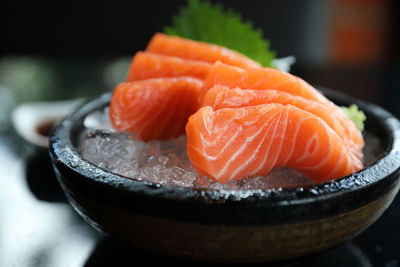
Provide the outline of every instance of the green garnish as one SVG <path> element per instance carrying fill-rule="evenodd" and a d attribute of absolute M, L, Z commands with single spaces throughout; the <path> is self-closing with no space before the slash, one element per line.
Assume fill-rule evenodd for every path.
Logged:
<path fill-rule="evenodd" d="M 174 35 L 195 40 L 221 45 L 237 51 L 251 58 L 266 67 L 274 67 L 272 61 L 275 57 L 275 52 L 270 50 L 269 41 L 264 39 L 262 31 L 254 28 L 251 22 L 243 22 L 240 15 L 231 10 L 224 10 L 220 4 L 213 5 L 208 2 L 202 2 L 198 0 L 189 0 L 187 6 L 182 8 L 179 14 L 173 17 L 172 22 L 172 26 L 168 26 L 164 28 L 164 32 L 169 35 Z"/>
<path fill-rule="evenodd" d="M 263 32 L 259 29 L 255 29 L 250 21 L 244 22 L 239 14 L 230 9 L 224 10 L 220 4 L 213 5 L 208 2 L 196 0 L 188 0 L 188 5 L 180 9 L 180 13 L 172 18 L 172 25 L 164 27 L 164 32 L 169 35 L 174 35 L 194 40 L 217 44 L 237 51 L 258 62 L 265 67 L 275 67 L 272 62 L 275 58 L 275 52 L 271 50 L 269 41 L 263 38 Z M 355 124 L 360 131 L 364 131 L 364 122 L 367 116 L 353 104 L 348 107 L 340 107 L 344 112 Z"/>
<path fill-rule="evenodd" d="M 366 120 L 366 116 L 363 111 L 359 110 L 358 107 L 354 104 L 353 104 L 348 107 L 341 106 L 341 108 L 344 112 L 355 124 L 360 131 L 363 131 L 364 129 L 364 121 Z"/>

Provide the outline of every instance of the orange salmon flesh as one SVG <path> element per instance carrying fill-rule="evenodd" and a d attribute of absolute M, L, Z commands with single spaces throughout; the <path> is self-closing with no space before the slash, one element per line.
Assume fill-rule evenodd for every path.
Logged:
<path fill-rule="evenodd" d="M 254 176 L 265 175 L 279 167 L 291 167 L 304 174 L 317 184 L 347 175 L 363 168 L 362 164 L 364 141 L 362 134 L 340 108 L 304 80 L 289 73 L 272 68 L 265 68 L 255 61 L 237 52 L 221 46 L 160 33 L 155 33 L 144 51 L 138 51 L 132 59 L 126 80 L 115 87 L 112 95 L 109 114 L 112 125 L 117 131 L 134 132 L 145 142 L 153 140 L 166 140 L 187 134 L 187 155 L 196 171 L 220 183 Z"/>

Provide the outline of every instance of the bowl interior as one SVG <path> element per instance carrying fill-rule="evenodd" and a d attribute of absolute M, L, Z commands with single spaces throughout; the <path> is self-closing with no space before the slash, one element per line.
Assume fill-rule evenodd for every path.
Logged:
<path fill-rule="evenodd" d="M 238 203 L 245 209 L 268 208 L 270 212 L 262 215 L 258 213 L 239 220 L 244 223 L 259 223 L 265 221 L 269 222 L 290 220 L 296 217 L 304 217 L 305 209 L 308 217 L 322 217 L 328 214 L 348 211 L 370 202 L 379 195 L 375 193 L 383 194 L 393 188 L 400 165 L 400 125 L 398 120 L 392 115 L 378 106 L 353 99 L 347 96 L 328 90 L 323 90 L 324 94 L 336 104 L 348 106 L 353 103 L 366 113 L 367 119 L 365 126 L 365 131 L 378 137 L 382 152 L 379 157 L 370 159 L 371 164 L 358 172 L 326 183 L 303 188 L 282 188 L 263 190 L 217 190 L 186 188 L 168 185 L 163 185 L 132 179 L 108 171 L 85 160 L 78 152 L 78 147 L 83 127 L 83 122 L 86 115 L 96 110 L 100 110 L 108 105 L 112 94 L 106 94 L 84 105 L 55 128 L 50 138 L 50 153 L 57 168 L 71 174 L 63 176 L 71 182 L 78 184 L 83 188 L 93 188 L 90 193 L 99 197 L 103 197 L 100 192 L 107 192 L 108 201 L 113 201 L 119 205 L 131 208 L 133 201 L 146 199 L 149 203 L 160 206 L 147 209 L 151 204 L 147 206 L 146 211 L 141 211 L 150 213 L 155 211 L 163 216 L 182 218 L 181 209 L 177 208 L 171 212 L 162 210 L 162 206 L 171 203 L 179 204 L 198 205 L 199 213 L 194 212 L 185 217 L 186 220 L 204 220 L 201 214 L 208 211 L 210 203 L 216 204 L 216 209 L 209 214 L 214 216 L 213 221 L 225 222 L 230 208 L 233 215 L 232 222 L 239 216 L 236 211 Z M 305 206 L 297 211 L 292 206 Z M 284 215 L 284 209 L 288 209 L 288 214 Z M 222 208 L 224 216 L 219 214 Z"/>

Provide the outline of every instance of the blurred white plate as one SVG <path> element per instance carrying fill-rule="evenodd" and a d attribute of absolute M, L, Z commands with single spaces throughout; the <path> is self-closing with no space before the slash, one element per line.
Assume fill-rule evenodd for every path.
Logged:
<path fill-rule="evenodd" d="M 29 143 L 37 147 L 44 148 L 48 148 L 48 134 L 56 122 L 73 111 L 84 99 L 74 99 L 72 100 L 44 102 L 27 102 L 19 105 L 12 111 L 11 118 L 14 127 L 18 134 Z"/>

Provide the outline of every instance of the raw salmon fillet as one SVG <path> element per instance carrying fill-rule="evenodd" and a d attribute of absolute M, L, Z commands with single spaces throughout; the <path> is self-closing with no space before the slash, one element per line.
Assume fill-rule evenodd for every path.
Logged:
<path fill-rule="evenodd" d="M 363 157 L 362 150 L 364 146 L 364 141 L 361 133 L 356 126 L 344 113 L 339 107 L 329 100 L 313 87 L 303 80 L 286 72 L 271 68 L 248 68 L 244 69 L 217 62 L 211 68 L 209 73 L 204 81 L 205 92 L 215 85 L 224 85 L 230 88 L 236 88 L 262 90 L 271 89 L 284 92 L 307 99 L 317 101 L 323 104 L 328 111 L 339 120 L 347 136 L 346 141 L 352 153 L 360 159 Z"/>
<path fill-rule="evenodd" d="M 225 86 L 219 85 L 215 85 L 207 92 L 203 99 L 201 106 L 210 106 L 215 110 L 223 108 L 233 108 L 251 106 L 263 104 L 276 103 L 286 105 L 290 104 L 298 108 L 311 113 L 321 118 L 343 141 L 351 153 L 352 149 L 352 143 L 348 138 L 341 122 L 333 114 L 329 112 L 324 105 L 317 101 L 307 99 L 277 90 L 253 90 L 249 89 L 243 90 L 239 88 L 231 89 Z M 353 156 L 357 157 L 359 156 L 355 155 Z"/>
<path fill-rule="evenodd" d="M 120 84 L 114 89 L 110 105 L 110 109 L 109 113 L 111 122 L 114 128 L 119 131 L 130 132 L 136 133 L 143 141 L 158 140 L 163 140 L 177 137 L 185 133 L 185 126 L 189 116 L 195 112 L 199 107 L 199 95 L 202 89 L 203 82 L 197 79 L 188 77 L 181 77 L 177 78 L 158 78 L 132 82 L 125 82 Z"/>
<path fill-rule="evenodd" d="M 165 55 L 174 56 L 189 59 L 204 61 L 212 63 L 219 61 L 227 64 L 244 68 L 251 67 L 260 67 L 261 65 L 257 62 L 237 52 L 224 47 L 208 43 L 197 41 L 175 36 L 170 36 L 160 33 L 156 33 L 150 41 L 146 49 L 146 52 L 157 53 Z"/>
<path fill-rule="evenodd" d="M 211 64 L 207 62 L 180 58 L 181 57 L 169 56 L 140 51 L 135 54 L 132 60 L 126 80 L 127 82 L 152 78 L 169 77 L 177 77 L 186 76 L 200 79 L 204 79 L 210 70 Z"/>
<path fill-rule="evenodd" d="M 320 118 L 310 113 L 291 105 L 271 104 L 263 104 L 254 106 L 237 108 L 223 108 L 215 111 L 209 106 L 203 107 L 190 117 L 186 127 L 188 156 L 194 167 L 199 173 L 207 176 L 221 183 L 225 183 L 230 180 L 237 180 L 252 176 L 265 175 L 275 168 L 285 166 L 293 168 L 304 174 L 316 183 L 320 183 L 350 174 L 362 168 L 362 162 L 353 158 L 337 134 Z"/>
<path fill-rule="evenodd" d="M 326 102 L 327 100 L 323 95 L 310 85 L 303 80 L 289 73 L 272 68 L 246 68 L 246 69 L 228 65 L 217 61 L 210 70 L 204 82 L 204 85 L 207 90 L 217 84 L 226 86 L 230 88 L 240 87 L 240 88 L 260 90 L 273 89 L 300 96 L 307 99 L 314 100 L 322 102 Z"/>

